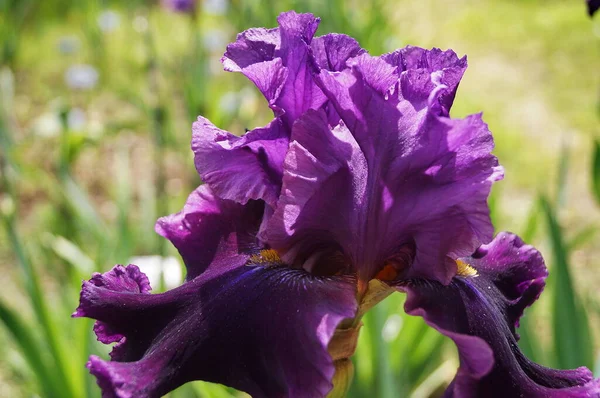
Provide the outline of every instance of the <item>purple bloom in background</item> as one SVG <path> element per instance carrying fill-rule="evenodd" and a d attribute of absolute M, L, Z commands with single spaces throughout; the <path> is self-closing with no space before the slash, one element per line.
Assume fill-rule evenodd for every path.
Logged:
<path fill-rule="evenodd" d="M 541 293 L 547 273 L 541 255 L 514 235 L 503 232 L 494 238 L 486 201 L 492 184 L 504 176 L 492 151 L 493 139 L 480 114 L 452 120 L 448 114 L 467 63 L 453 52 L 409 47 L 378 57 L 368 55 L 353 38 L 336 34 L 314 37 L 319 21 L 311 14 L 282 13 L 278 28 L 245 30 L 227 49 L 223 61 L 226 70 L 241 72 L 261 90 L 275 116 L 269 124 L 238 137 L 200 117 L 193 127 L 192 147 L 198 172 L 205 184 L 192 193 L 181 212 L 158 220 L 156 230 L 177 247 L 188 269 L 186 283 L 163 294 L 149 294 L 149 280 L 133 265 L 116 267 L 85 282 L 75 315 L 96 318 L 95 332 L 102 343 L 116 343 L 109 362 L 93 356 L 87 364 L 106 397 L 158 397 L 191 380 L 206 380 L 234 387 L 257 397 L 324 397 L 331 389 L 334 375 L 349 368 L 363 312 L 394 290 L 407 293 L 406 312 L 423 317 L 430 325 L 455 341 L 461 359 L 458 373 L 446 392 L 447 397 L 583 397 L 600 395 L 600 384 L 585 367 L 569 371 L 547 369 L 529 361 L 518 349 L 515 329 L 523 312 Z"/>
<path fill-rule="evenodd" d="M 589 17 L 593 16 L 600 7 L 600 0 L 587 0 L 587 2 L 588 14 L 591 16 Z"/>
<path fill-rule="evenodd" d="M 161 4 L 166 8 L 170 10 L 175 12 L 186 13 L 191 13 L 195 11 L 196 5 L 196 0 L 161 0 Z"/>

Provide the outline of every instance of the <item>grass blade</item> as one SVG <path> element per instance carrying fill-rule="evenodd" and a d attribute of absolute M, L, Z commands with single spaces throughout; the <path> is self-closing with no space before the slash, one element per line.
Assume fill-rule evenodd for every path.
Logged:
<path fill-rule="evenodd" d="M 34 328 L 25 322 L 18 313 L 9 308 L 5 303 L 0 300 L 0 320 L 13 338 L 16 344 L 27 363 L 31 368 L 36 376 L 41 390 L 46 397 L 60 397 L 62 392 L 56 384 L 53 375 L 48 372 L 49 367 L 42 357 L 44 351 L 39 343 L 30 331 Z"/>
<path fill-rule="evenodd" d="M 383 340 L 381 332 L 384 326 L 387 316 L 387 309 L 389 302 L 384 301 L 376 306 L 371 310 L 373 313 L 373 320 L 375 332 L 371 335 L 372 341 L 372 346 L 374 349 L 374 355 L 373 360 L 375 372 L 374 373 L 376 396 L 383 398 L 395 397 L 397 390 L 390 365 L 389 350 L 388 344 Z"/>
<path fill-rule="evenodd" d="M 68 375 L 71 368 L 67 357 L 67 353 L 65 341 L 61 339 L 61 333 L 57 323 L 57 319 L 53 318 L 50 312 L 47 300 L 43 293 L 38 273 L 33 264 L 27 255 L 15 227 L 14 221 L 15 221 L 14 215 L 8 215 L 4 214 L 1 218 L 6 230 L 9 241 L 17 257 L 17 261 L 21 267 L 23 274 L 24 283 L 33 309 L 43 333 L 55 363 L 56 377 L 56 381 L 60 383 L 61 393 L 60 397 L 69 397 L 80 396 Z"/>
<path fill-rule="evenodd" d="M 528 308 L 526 312 L 519 321 L 518 333 L 520 337 L 518 344 L 524 355 L 534 362 L 542 364 L 546 362 L 544 352 L 539 344 L 539 339 L 536 334 L 533 323 L 529 316 L 534 308 Z"/>
<path fill-rule="evenodd" d="M 562 230 L 556 219 L 554 209 L 546 199 L 542 197 L 541 202 L 543 211 L 546 216 L 549 236 L 552 244 L 553 258 L 553 266 L 549 279 L 549 283 L 553 296 L 552 306 L 553 312 L 553 334 L 556 359 L 555 366 L 559 368 L 574 368 L 584 365 L 590 368 L 593 366 L 592 344 L 590 327 L 581 302 L 578 297 L 573 284 L 568 261 L 568 253 Z"/>
<path fill-rule="evenodd" d="M 592 191 L 594 195 L 596 201 L 599 206 L 600 204 L 600 143 L 597 139 L 594 143 L 594 149 L 592 165 Z"/>

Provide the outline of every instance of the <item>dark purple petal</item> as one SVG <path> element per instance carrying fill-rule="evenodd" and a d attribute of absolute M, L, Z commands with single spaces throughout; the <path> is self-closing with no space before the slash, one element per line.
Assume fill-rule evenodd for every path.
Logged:
<path fill-rule="evenodd" d="M 589 13 L 590 17 L 592 17 L 600 7 L 600 0 L 587 0 L 588 15 Z"/>
<path fill-rule="evenodd" d="M 268 267 L 239 265 L 235 262 L 228 266 L 222 264 L 220 273 L 208 271 L 174 290 L 154 295 L 132 292 L 128 287 L 136 284 L 135 279 L 123 284 L 112 283 L 114 271 L 95 277 L 96 282 L 85 282 L 76 316 L 87 316 L 98 320 L 123 337 L 118 348 L 119 355 L 114 355 L 110 363 L 92 355 L 88 364 L 91 373 L 95 375 L 105 397 L 153 397 L 163 395 L 188 381 L 202 380 L 220 383 L 245 391 L 255 397 L 287 396 L 292 397 L 325 396 L 330 389 L 334 368 L 327 346 L 339 322 L 354 316 L 357 308 L 354 281 L 343 278 L 315 278 L 304 271 L 275 266 Z M 139 272 L 135 266 L 125 268 L 125 276 Z"/>
<path fill-rule="evenodd" d="M 556 370 L 543 367 L 528 360 L 519 350 L 515 328 L 524 309 L 535 301 L 543 289 L 547 272 L 541 255 L 532 247 L 524 244 L 517 236 L 502 232 L 489 245 L 484 245 L 471 257 L 458 260 L 458 274 L 447 287 L 437 282 L 422 280 L 412 280 L 399 288 L 408 294 L 405 309 L 408 314 L 423 316 L 426 322 L 455 341 L 460 355 L 460 367 L 454 380 L 446 392 L 446 397 L 530 397 L 534 398 L 563 397 L 600 397 L 600 381 L 593 379 L 591 372 L 584 367 L 573 370 Z"/>
<path fill-rule="evenodd" d="M 274 120 L 264 128 L 257 128 L 239 137 L 216 127 L 205 118 L 199 117 L 193 126 L 192 149 L 195 155 L 195 165 L 203 181 L 209 185 L 214 193 L 222 198 L 231 200 L 244 204 L 253 199 L 262 199 L 274 208 L 281 185 L 283 160 L 288 147 L 288 134 L 279 119 Z"/>
<path fill-rule="evenodd" d="M 101 301 L 95 293 L 98 287 L 113 291 L 127 292 L 138 294 L 149 294 L 151 289 L 149 281 L 145 274 L 142 273 L 137 266 L 132 265 L 125 267 L 118 265 L 105 274 L 95 273 L 89 281 L 84 281 L 80 299 L 80 305 L 72 316 L 77 317 L 89 316 L 85 309 L 95 306 Z M 110 354 L 113 359 L 118 359 L 125 336 L 119 332 L 112 329 L 110 325 L 100 321 L 97 321 L 94 326 L 94 330 L 98 338 L 103 344 L 117 343 Z"/>
<path fill-rule="evenodd" d="M 284 165 L 284 180 L 280 201 L 269 231 L 262 231 L 273 246 L 286 251 L 302 239 L 324 235 L 336 241 L 344 253 L 358 269 L 360 278 L 367 281 L 374 276 L 388 257 L 393 256 L 402 245 L 416 245 L 416 255 L 409 275 L 436 279 L 446 284 L 456 272 L 456 265 L 445 261 L 447 256 L 459 257 L 472 253 L 482 242 L 491 240 L 493 229 L 489 217 L 487 199 L 492 183 L 503 175 L 492 152 L 493 138 L 479 114 L 456 121 L 441 115 L 439 97 L 447 87 L 438 81 L 436 88 L 430 88 L 434 74 L 439 78 L 442 74 L 424 69 L 410 69 L 418 78 L 403 71 L 398 78 L 397 67 L 382 59 L 362 54 L 347 62 L 354 68 L 335 73 L 321 70 L 317 78 L 345 123 L 331 129 L 327 118 L 308 112 L 294 125 L 291 146 Z"/>
<path fill-rule="evenodd" d="M 341 244 L 340 250 L 350 255 L 354 254 L 353 247 L 364 247 L 360 237 L 362 224 L 360 209 L 361 203 L 355 202 L 364 200 L 364 187 L 359 183 L 367 180 L 367 168 L 365 159 L 354 138 L 343 124 L 332 130 L 328 127 L 327 117 L 323 111 L 309 111 L 294 125 L 293 140 L 285 160 L 282 193 L 275 212 L 259 236 L 273 247 L 286 254 L 286 259 L 301 263 L 308 259 L 298 257 L 304 255 L 316 256 L 329 254 L 319 252 L 320 248 L 335 249 L 337 244 Z"/>
<path fill-rule="evenodd" d="M 263 205 L 256 202 L 250 202 L 245 205 L 216 197 L 208 187 L 204 185 L 195 190 L 189 197 L 182 211 L 172 215 L 160 218 L 157 222 L 155 228 L 157 233 L 170 240 L 179 251 L 187 268 L 187 280 L 191 280 L 211 267 L 220 272 L 222 264 L 244 264 L 248 257 L 248 253 L 257 248 L 255 235 L 260 223 L 263 212 Z"/>

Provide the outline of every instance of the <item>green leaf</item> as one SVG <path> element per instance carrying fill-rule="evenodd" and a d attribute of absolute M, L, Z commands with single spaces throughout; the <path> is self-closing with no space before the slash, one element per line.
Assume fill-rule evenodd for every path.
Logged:
<path fill-rule="evenodd" d="M 500 195 L 500 188 L 495 187 L 491 191 L 488 197 L 488 206 L 490 214 L 490 218 L 493 225 L 497 225 L 499 223 L 501 214 L 500 203 L 499 199 Z"/>
<path fill-rule="evenodd" d="M 588 225 L 578 232 L 569 241 L 567 247 L 568 252 L 571 252 L 579 248 L 584 245 L 595 237 L 599 229 L 594 225 Z"/>
<path fill-rule="evenodd" d="M 597 204 L 600 205 L 600 141 L 595 139 L 594 146 L 594 150 L 592 166 L 592 191 L 596 200 Z"/>
<path fill-rule="evenodd" d="M 582 304 L 576 292 L 573 284 L 568 260 L 569 254 L 565 244 L 563 232 L 556 218 L 554 209 L 547 199 L 541 198 L 542 208 L 547 220 L 548 231 L 552 246 L 553 258 L 553 265 L 548 279 L 552 294 L 553 333 L 556 367 L 565 369 L 575 368 L 583 365 L 591 368 L 593 364 L 592 343 L 590 327 Z"/>
<path fill-rule="evenodd" d="M 570 162 L 570 156 L 569 151 L 567 145 L 564 143 L 562 144 L 559 160 L 559 165 L 558 169 L 557 178 L 555 204 L 556 208 L 562 208 L 566 203 L 568 174 Z"/>
<path fill-rule="evenodd" d="M 525 313 L 520 319 L 519 324 L 518 333 L 520 337 L 518 344 L 524 355 L 534 362 L 542 364 L 546 362 L 544 352 L 540 346 L 539 342 L 539 338 L 530 317 L 534 308 L 528 308 Z"/>
<path fill-rule="evenodd" d="M 39 326 L 44 334 L 44 338 L 48 345 L 49 351 L 52 356 L 56 373 L 55 382 L 60 383 L 61 397 L 77 397 L 81 396 L 79 389 L 68 376 L 73 367 L 72 358 L 67 356 L 67 340 L 62 338 L 65 332 L 61 330 L 57 322 L 57 317 L 53 317 L 50 311 L 47 299 L 44 295 L 43 291 L 39 278 L 39 274 L 34 265 L 25 251 L 25 249 L 17 232 L 12 218 L 1 217 L 3 222 L 12 247 L 17 257 L 18 262 L 22 270 L 24 283 L 34 312 Z"/>
<path fill-rule="evenodd" d="M 372 341 L 372 346 L 374 349 L 374 363 L 375 395 L 382 398 L 395 397 L 397 393 L 397 390 L 390 366 L 389 349 L 387 342 L 383 340 L 381 333 L 387 318 L 387 309 L 389 305 L 389 301 L 383 301 L 377 305 L 371 310 L 373 313 L 373 320 L 375 332 L 371 335 Z"/>
<path fill-rule="evenodd" d="M 540 209 L 539 208 L 539 203 L 535 200 L 530 209 L 522 231 L 520 235 L 524 242 L 528 243 L 532 241 L 536 235 L 538 230 Z"/>
<path fill-rule="evenodd" d="M 53 374 L 49 371 L 49 367 L 41 354 L 45 351 L 32 333 L 33 327 L 25 322 L 18 313 L 9 308 L 4 302 L 0 300 L 0 320 L 13 338 L 25 360 L 30 367 L 37 378 L 40 388 L 46 397 L 60 397 L 62 392 L 56 382 Z"/>
<path fill-rule="evenodd" d="M 116 252 L 116 258 L 119 263 L 124 263 L 132 254 L 134 237 L 132 236 L 131 225 L 129 221 L 130 211 L 130 205 L 132 201 L 132 192 L 131 187 L 132 183 L 130 161 L 127 149 L 121 149 L 117 152 L 114 172 L 116 181 L 116 200 L 118 208 L 118 234 Z"/>
<path fill-rule="evenodd" d="M 429 379 L 430 374 L 441 364 L 443 358 L 444 348 L 448 339 L 426 323 L 421 317 L 406 315 L 403 310 L 404 295 L 397 294 L 387 298 L 385 303 L 388 307 L 388 317 L 386 321 L 386 327 L 392 322 L 397 325 L 395 329 L 400 328 L 395 337 L 382 335 L 390 340 L 387 346 L 386 355 L 390 357 L 388 361 L 392 368 L 395 385 L 395 396 L 407 396 L 418 388 L 421 383 L 427 382 L 430 386 L 438 379 Z M 448 382 L 452 377 L 442 380 L 441 382 Z"/>
<path fill-rule="evenodd" d="M 47 235 L 46 243 L 57 256 L 64 260 L 74 268 L 77 270 L 77 276 L 79 279 L 79 275 L 83 275 L 87 276 L 93 272 L 95 268 L 95 264 L 93 260 L 84 253 L 76 244 L 62 236 L 55 236 L 51 234 Z"/>

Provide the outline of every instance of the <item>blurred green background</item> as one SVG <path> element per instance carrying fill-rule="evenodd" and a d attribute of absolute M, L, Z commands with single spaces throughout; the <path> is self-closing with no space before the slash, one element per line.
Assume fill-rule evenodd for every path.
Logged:
<path fill-rule="evenodd" d="M 156 218 L 180 210 L 188 193 L 199 184 L 189 147 L 192 121 L 201 113 L 220 127 L 239 134 L 272 118 L 265 100 L 244 76 L 223 72 L 219 59 L 236 33 L 253 26 L 275 26 L 278 13 L 290 9 L 312 12 L 323 19 L 318 34 L 340 32 L 352 35 L 374 55 L 410 44 L 425 47 L 453 48 L 459 55 L 468 55 L 470 65 L 460 87 L 452 113 L 455 118 L 482 111 L 498 143 L 495 152 L 506 169 L 506 179 L 495 186 L 490 202 L 497 230 L 511 230 L 541 249 L 551 271 L 546 291 L 536 306 L 527 311 L 520 328 L 522 350 L 538 363 L 559 368 L 586 366 L 600 372 L 600 337 L 597 326 L 600 315 L 600 245 L 597 239 L 600 222 L 600 152 L 594 138 L 599 134 L 598 111 L 600 23 L 587 18 L 584 0 L 474 0 L 276 1 L 202 0 L 193 15 L 171 13 L 152 1 L 53 0 L 0 0 L 0 311 L 0 397 L 99 397 L 99 391 L 84 365 L 89 354 L 107 355 L 108 349 L 95 341 L 90 320 L 69 318 L 77 305 L 80 282 L 95 270 L 106 270 L 116 263 L 134 262 L 153 277 L 155 292 L 177 285 L 181 279 L 181 261 L 170 244 L 153 232 Z M 367 314 L 355 358 L 355 378 L 350 397 L 437 397 L 453 376 L 458 365 L 454 346 L 419 319 L 404 315 L 402 295 L 396 293 Z M 241 394 L 221 386 L 198 382 L 179 388 L 171 397 L 233 397 Z"/>

